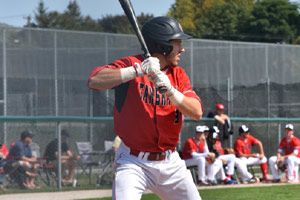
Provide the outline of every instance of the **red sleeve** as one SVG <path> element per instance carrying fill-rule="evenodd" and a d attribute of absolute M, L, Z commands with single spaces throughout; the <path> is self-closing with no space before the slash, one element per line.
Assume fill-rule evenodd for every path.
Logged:
<path fill-rule="evenodd" d="M 249 134 L 248 140 L 249 140 L 251 144 L 256 144 L 260 141 L 254 137 L 250 135 Z"/>
<path fill-rule="evenodd" d="M 1 150 L 0 148 L 0 152 L 2 152 L 3 153 L 6 158 L 9 153 L 9 151 L 6 145 L 4 144 L 3 143 Z"/>
<path fill-rule="evenodd" d="M 182 153 L 182 157 L 183 159 L 187 159 L 192 158 L 191 154 L 192 152 L 196 152 L 196 150 L 193 141 L 192 143 L 192 139 L 191 138 L 187 140 L 183 148 Z"/>
<path fill-rule="evenodd" d="M 300 140 L 299 139 L 295 137 L 294 142 L 294 149 L 296 149 L 300 150 Z"/>
<path fill-rule="evenodd" d="M 116 60 L 110 64 L 108 65 L 100 66 L 93 69 L 89 77 L 88 82 L 89 82 L 91 78 L 95 76 L 98 72 L 106 68 L 114 69 L 118 69 L 125 68 L 131 66 L 133 66 L 133 64 L 130 58 L 131 57 L 124 57 L 124 58 L 117 60 Z M 137 59 L 141 59 L 142 60 L 143 58 L 140 54 L 139 56 L 138 54 Z M 95 89 L 91 88 L 89 89 L 93 89 L 93 90 Z"/>

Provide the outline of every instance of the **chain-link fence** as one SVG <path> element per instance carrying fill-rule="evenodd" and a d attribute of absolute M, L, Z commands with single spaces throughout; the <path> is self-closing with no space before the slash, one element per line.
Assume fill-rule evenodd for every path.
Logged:
<path fill-rule="evenodd" d="M 75 176 L 74 177 L 77 181 L 77 185 L 94 187 L 98 186 L 111 185 L 113 178 L 112 162 L 113 160 L 113 152 L 110 148 L 112 142 L 116 136 L 113 130 L 113 119 L 109 117 L 88 118 L 84 117 L 70 117 L 66 118 L 62 117 L 2 117 L 0 120 L 0 127 L 6 126 L 8 134 L 6 146 L 11 149 L 13 144 L 19 141 L 21 133 L 25 130 L 29 130 L 34 134 L 33 141 L 31 145 L 33 156 L 36 156 L 42 160 L 47 160 L 45 154 L 48 144 L 54 140 L 59 143 L 63 140 L 56 140 L 63 129 L 68 131 L 70 136 L 66 139 L 69 148 L 73 154 L 81 155 L 81 159 L 76 162 Z M 250 134 L 260 140 L 264 147 L 264 151 L 267 158 L 276 154 L 278 145 L 281 139 L 285 136 L 284 131 L 284 127 L 286 123 L 293 123 L 296 137 L 300 138 L 300 119 L 293 119 L 277 118 L 273 119 L 245 118 L 232 118 L 232 122 L 234 126 L 234 133 L 230 139 L 225 142 L 224 146 L 232 146 L 238 137 L 238 129 L 242 124 L 246 124 L 250 129 Z M 39 172 L 37 179 L 37 183 L 43 187 L 68 187 L 58 180 L 64 178 L 64 173 L 57 174 L 52 164 L 44 162 Z M 184 122 L 182 130 L 177 148 L 180 150 L 188 138 L 193 137 L 195 133 L 195 126 L 200 125 L 210 125 L 215 122 L 210 118 L 206 118 L 199 122 L 188 119 Z M 12 178 L 8 177 L 7 182 L 8 187 L 15 182 L 9 182 Z M 253 147 L 253 152 L 258 152 L 257 147 Z M 61 147 L 61 153 L 65 149 Z M 88 148 L 90 143 L 91 149 Z"/>
<path fill-rule="evenodd" d="M 141 53 L 141 49 L 136 36 L 130 35 L 39 29 L 24 29 L 0 27 L 0 114 L 7 116 L 41 116 L 45 115 L 64 116 L 112 116 L 112 109 L 114 101 L 114 91 L 92 92 L 87 89 L 87 81 L 89 74 L 93 68 L 107 64 L 118 58 Z M 213 110 L 216 103 L 223 103 L 226 107 L 228 114 L 233 117 L 297 117 L 300 110 L 300 95 L 298 91 L 300 70 L 300 45 L 253 43 L 191 39 L 183 42 L 186 52 L 182 54 L 180 64 L 186 71 L 196 92 L 202 99 L 204 106 L 204 115 Z"/>
<path fill-rule="evenodd" d="M 20 133 L 24 130 L 31 130 L 36 135 L 33 139 L 40 154 L 43 155 L 47 144 L 57 137 L 60 129 L 66 129 L 72 134 L 68 141 L 70 149 L 74 152 L 78 152 L 76 142 L 91 142 L 93 150 L 103 152 L 105 141 L 112 141 L 115 136 L 112 119 L 114 99 L 114 91 L 93 92 L 87 89 L 87 80 L 90 73 L 93 68 L 107 64 L 118 58 L 141 53 L 140 47 L 136 36 L 130 35 L 38 29 L 27 29 L 0 27 L 0 115 L 6 116 L 41 116 L 18 120 L 4 118 L 0 124 L 0 141 L 9 147 L 20 139 Z M 300 70 L 300 45 L 249 43 L 191 39 L 183 43 L 186 52 L 182 54 L 180 64 L 186 71 L 189 76 L 194 89 L 203 101 L 205 118 L 210 111 L 214 111 L 215 104 L 222 103 L 226 106 L 226 111 L 233 120 L 235 132 L 228 144 L 230 146 L 238 136 L 237 129 L 243 123 L 249 126 L 252 134 L 262 141 L 267 157 L 273 155 L 276 150 L 281 135 L 283 124 L 289 120 L 295 123 L 296 136 L 298 136 L 299 121 L 295 120 L 300 110 L 300 95 L 298 91 Z M 194 129 L 196 125 L 210 123 L 209 118 L 196 123 L 187 119 L 184 124 L 178 147 L 181 148 L 186 139 L 194 135 Z M 99 170 L 92 173 L 92 181 L 86 174 L 79 177 L 79 184 L 96 184 Z M 255 119 L 247 121 L 245 117 L 259 118 L 264 116 L 269 120 Z M 84 171 L 78 162 L 77 176 Z M 72 118 L 59 118 L 59 116 L 79 116 Z M 57 116 L 43 118 L 42 116 Z M 101 155 L 96 160 L 101 161 Z M 239 120 L 235 117 L 244 117 Z M 94 117 L 92 119 L 83 117 Z M 292 118 L 287 120 L 283 118 Z"/>

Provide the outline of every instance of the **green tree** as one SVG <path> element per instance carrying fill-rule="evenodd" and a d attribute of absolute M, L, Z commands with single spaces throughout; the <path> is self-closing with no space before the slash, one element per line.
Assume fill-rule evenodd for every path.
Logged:
<path fill-rule="evenodd" d="M 44 1 L 40 1 L 38 6 L 37 8 L 37 12 L 34 12 L 35 19 L 36 23 L 32 23 L 28 25 L 24 26 L 35 27 L 44 28 L 48 28 L 49 24 L 49 20 L 47 12 L 47 8 L 45 8 L 45 6 L 43 2 Z"/>
<path fill-rule="evenodd" d="M 295 4 L 290 3 L 288 0 L 263 0 L 265 1 L 260 1 L 255 4 L 252 11 L 252 15 L 247 22 L 248 26 L 243 30 L 243 33 L 249 34 L 248 40 L 252 41 L 267 42 L 285 42 L 290 43 L 294 40 L 299 36 L 299 24 L 300 18 L 299 11 L 299 7 Z"/>
<path fill-rule="evenodd" d="M 195 16 L 196 18 L 197 9 L 193 0 L 176 0 L 176 2 L 171 6 L 170 11 L 166 14 L 169 16 L 174 18 L 178 20 L 185 32 L 192 35 L 195 35 L 196 33 Z"/>
<path fill-rule="evenodd" d="M 123 33 L 130 34 L 134 33 L 129 21 L 125 15 L 119 15 L 113 16 L 109 15 L 101 19 L 95 20 L 88 16 L 82 16 L 81 11 L 80 13 L 80 8 L 75 0 L 74 1 L 70 1 L 68 5 L 66 10 L 62 13 L 55 11 L 47 12 L 47 9 L 42 1 L 40 1 L 35 14 L 35 23 L 31 23 L 28 27 L 49 28 L 60 29 L 75 30 L 96 31 L 116 33 Z M 137 17 L 140 24 L 145 24 L 143 23 L 154 16 L 142 13 L 141 15 Z"/>
<path fill-rule="evenodd" d="M 253 6 L 253 0 L 177 0 L 172 6 L 168 15 L 177 19 L 181 23 L 183 28 L 185 32 L 189 33 L 199 38 L 226 39 L 237 39 L 236 35 L 237 35 L 242 28 L 245 23 L 244 22 L 250 14 L 250 12 Z"/>
<path fill-rule="evenodd" d="M 197 36 L 204 38 L 218 39 L 241 40 L 242 36 L 241 37 L 240 32 L 245 25 L 244 21 L 250 16 L 250 10 L 246 7 L 239 5 L 234 1 L 225 2 L 216 4 L 208 9 L 205 14 L 201 19 L 197 21 L 197 27 L 199 27 Z"/>

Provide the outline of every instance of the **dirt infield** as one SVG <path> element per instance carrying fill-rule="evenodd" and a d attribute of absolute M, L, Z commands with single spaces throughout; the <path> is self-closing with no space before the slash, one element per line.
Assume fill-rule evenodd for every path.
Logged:
<path fill-rule="evenodd" d="M 42 200 L 72 200 L 79 199 L 96 198 L 111 197 L 112 195 L 112 191 L 110 190 L 78 190 L 74 191 L 55 192 L 45 193 L 28 193 L 12 194 L 0 195 L 0 199 L 11 200 Z"/>
<path fill-rule="evenodd" d="M 11 200 L 44 200 L 75 200 L 92 198 L 96 198 L 111 197 L 112 195 L 112 191 L 108 189 L 109 190 L 82 190 L 58 192 L 42 193 L 26 193 L 12 194 L 0 195 L 0 199 Z M 207 189 L 229 188 L 255 187 L 265 186 L 280 185 L 284 185 L 287 183 L 275 183 L 277 184 L 269 183 L 259 183 L 255 184 L 247 184 L 227 185 L 205 186 L 198 187 L 198 190 Z M 145 192 L 148 193 L 152 193 L 149 191 Z"/>

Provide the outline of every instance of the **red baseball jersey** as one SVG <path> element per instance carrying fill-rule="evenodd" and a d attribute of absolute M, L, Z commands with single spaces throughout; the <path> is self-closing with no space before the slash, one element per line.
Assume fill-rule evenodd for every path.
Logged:
<path fill-rule="evenodd" d="M 284 151 L 285 155 L 289 155 L 289 154 L 293 153 L 293 151 L 297 149 L 298 151 L 299 149 L 297 156 L 298 157 L 300 158 L 300 141 L 297 137 L 293 136 L 292 136 L 291 140 L 288 141 L 287 138 L 283 138 L 280 143 L 279 148 L 280 149 L 282 149 Z"/>
<path fill-rule="evenodd" d="M 220 153 L 220 155 L 224 155 L 224 150 L 223 150 L 221 142 L 218 140 L 217 140 L 215 144 L 216 148 L 216 151 Z"/>
<path fill-rule="evenodd" d="M 0 151 L 6 158 L 9 153 L 9 151 L 6 145 L 4 144 L 2 144 L 2 148 L 0 148 Z"/>
<path fill-rule="evenodd" d="M 205 148 L 202 142 L 200 140 L 197 145 L 197 143 L 195 139 L 196 138 L 189 138 L 186 142 L 183 148 L 182 153 L 182 159 L 188 159 L 192 158 L 192 157 L 191 153 L 194 152 L 199 153 L 203 153 L 205 149 Z"/>
<path fill-rule="evenodd" d="M 237 156 L 241 154 L 251 154 L 251 149 L 253 144 L 254 145 L 258 143 L 258 140 L 252 136 L 250 134 L 247 139 L 244 140 L 240 137 L 237 139 L 234 145 L 234 149 Z"/>
<path fill-rule="evenodd" d="M 160 94 L 148 77 L 144 76 L 145 77 L 137 77 L 114 88 L 115 92 L 114 117 L 114 127 L 115 131 L 126 145 L 132 149 L 150 152 L 162 152 L 169 149 L 174 150 L 178 141 L 179 136 L 182 125 L 182 115 L 165 94 Z M 163 71 L 169 78 L 171 83 L 175 88 L 186 96 L 198 99 L 202 106 L 201 100 L 193 90 L 188 77 L 184 70 L 178 66 L 174 67 L 168 67 Z M 141 63 L 144 59 L 143 55 L 136 55 L 138 56 L 126 57 L 115 61 L 111 64 L 95 68 L 91 73 L 90 78 L 96 75 L 101 70 L 105 68 L 118 69 L 133 66 L 135 62 Z"/>

